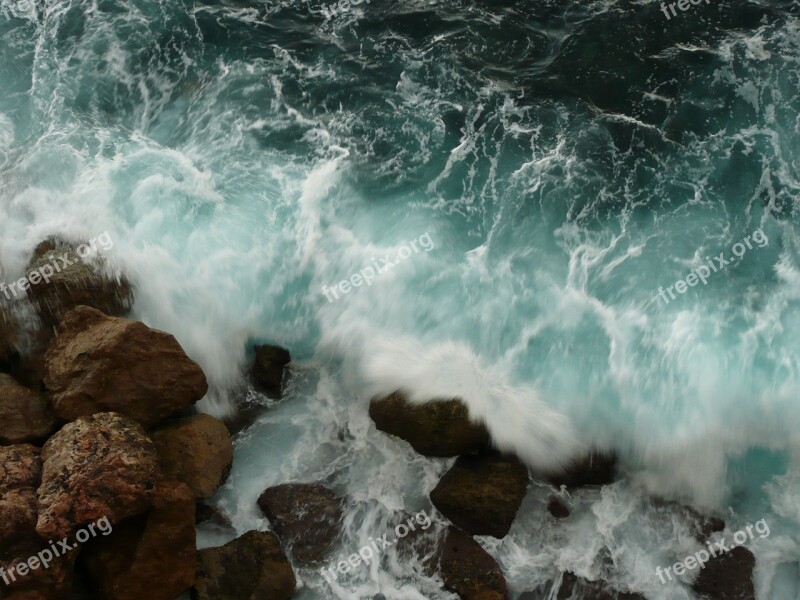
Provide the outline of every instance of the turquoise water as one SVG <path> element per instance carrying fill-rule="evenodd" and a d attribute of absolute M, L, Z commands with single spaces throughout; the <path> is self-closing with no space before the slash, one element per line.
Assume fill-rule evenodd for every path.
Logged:
<path fill-rule="evenodd" d="M 651 492 L 724 512 L 731 530 L 765 517 L 772 534 L 750 546 L 758 559 L 756 582 L 759 600 L 800 597 L 800 477 L 798 473 L 800 369 L 800 23 L 798 3 L 770 1 L 701 5 L 666 22 L 657 2 L 498 1 L 485 6 L 469 1 L 371 1 L 331 13 L 314 2 L 110 1 L 45 3 L 37 15 L 0 20 L 0 253 L 7 279 L 19 277 L 35 243 L 54 232 L 90 238 L 108 230 L 115 244 L 108 257 L 137 283 L 136 317 L 173 333 L 206 371 L 213 388 L 203 407 L 218 416 L 234 410 L 250 346 L 264 340 L 290 348 L 298 366 L 287 396 L 238 440 L 235 472 L 217 499 L 239 531 L 267 525 L 256 513 L 255 498 L 268 485 L 292 479 L 326 479 L 353 500 L 342 547 L 355 549 L 398 522 L 397 511 L 429 509 L 427 494 L 450 462 L 423 459 L 372 429 L 365 410 L 370 395 L 405 387 L 417 399 L 460 394 L 501 444 L 539 468 L 559 464 L 586 446 L 614 448 L 622 455 L 626 480 L 602 491 L 577 494 L 575 522 L 553 529 L 543 517 L 547 489 L 534 484 L 509 538 L 483 541 L 504 567 L 514 592 L 526 591 L 564 568 L 592 578 L 605 574 L 602 557 L 613 556 L 615 583 L 657 598 L 692 598 L 686 586 L 660 586 L 652 572 L 692 549 L 681 526 L 665 521 L 645 500 Z M 437 583 L 393 562 L 357 574 L 333 591 L 317 573 L 299 571 L 303 598 L 445 598 Z M 413 253 L 373 281 L 329 302 L 323 292 L 426 234 L 434 248 Z M 721 254 L 734 261 L 665 303 L 658 294 Z"/>

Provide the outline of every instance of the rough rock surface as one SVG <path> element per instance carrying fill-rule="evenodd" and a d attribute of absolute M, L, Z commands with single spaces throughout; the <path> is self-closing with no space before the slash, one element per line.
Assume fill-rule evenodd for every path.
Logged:
<path fill-rule="evenodd" d="M 339 533 L 339 528 L 343 517 L 342 508 L 342 500 L 331 490 L 318 484 L 289 483 L 267 489 L 258 500 L 258 505 L 269 520 L 273 528 L 285 546 L 289 547 L 292 556 L 297 562 L 306 565 L 316 564 L 326 559 Z"/>
<path fill-rule="evenodd" d="M 470 536 L 452 526 L 446 533 L 442 544 L 440 565 L 442 578 L 446 589 L 455 593 L 463 600 L 507 600 L 508 596 L 506 583 L 503 573 L 496 561 L 474 540 Z"/>
<path fill-rule="evenodd" d="M 46 442 L 42 450 L 43 469 L 41 486 L 38 491 L 38 533 L 49 539 L 58 539 L 69 535 L 76 528 L 105 517 L 115 524 L 128 517 L 142 513 L 150 507 L 155 483 L 159 477 L 155 446 L 138 424 L 118 413 L 100 413 L 68 424 Z"/>
<path fill-rule="evenodd" d="M 420 454 L 437 457 L 450 457 L 466 454 L 486 448 L 491 440 L 489 434 L 484 425 L 475 423 L 470 420 L 467 407 L 458 399 L 444 400 L 433 400 L 424 404 L 412 404 L 400 393 L 395 393 L 386 397 L 373 399 L 369 408 L 369 414 L 379 430 L 407 441 Z"/>
<path fill-rule="evenodd" d="M 18 335 L 10 313 L 0 303 L 0 368 L 4 369 L 9 368 L 17 354 L 18 348 Z"/>
<path fill-rule="evenodd" d="M 29 444 L 0 447 L 0 559 L 8 559 L 13 557 L 20 543 L 24 546 L 34 537 L 37 519 L 37 510 L 36 491 L 41 481 L 42 465 L 39 449 Z"/>
<path fill-rule="evenodd" d="M 0 444 L 15 444 L 44 441 L 56 428 L 56 417 L 49 400 L 40 394 L 24 387 L 11 376 L 0 373 Z"/>
<path fill-rule="evenodd" d="M 40 316 L 47 326 L 55 326 L 67 312 L 80 305 L 90 306 L 110 315 L 119 316 L 126 314 L 131 308 L 133 301 L 133 292 L 129 281 L 124 277 L 116 278 L 105 273 L 103 261 L 90 258 L 85 261 L 78 255 L 78 248 L 82 245 L 56 240 L 47 240 L 38 246 L 27 268 L 27 273 L 31 284 L 27 292 L 38 308 Z M 47 281 L 42 277 L 42 268 L 47 273 L 52 272 Z"/>
<path fill-rule="evenodd" d="M 252 531 L 221 547 L 199 550 L 198 555 L 196 583 L 191 597 L 196 600 L 288 600 L 293 596 L 296 584 L 295 576 L 288 560 L 281 548 L 278 538 L 271 532 Z"/>
<path fill-rule="evenodd" d="M 514 458 L 476 455 L 459 457 L 453 466 L 442 478 L 430 495 L 431 500 L 440 512 L 456 525 L 471 535 L 490 535 L 501 539 L 507 534 L 526 493 L 529 478 L 527 468 Z"/>
<path fill-rule="evenodd" d="M 285 367 L 290 363 L 291 359 L 290 353 L 286 350 L 276 346 L 263 345 L 254 347 L 255 355 L 254 363 L 251 370 L 253 381 L 257 389 L 261 390 L 270 397 L 280 398 L 282 394 Z"/>
<path fill-rule="evenodd" d="M 598 486 L 613 483 L 616 475 L 617 456 L 612 453 L 605 453 L 595 452 L 576 460 L 562 473 L 547 474 L 547 478 L 550 483 L 558 487 L 563 485 L 569 488 L 588 486 Z"/>
<path fill-rule="evenodd" d="M 739 546 L 708 561 L 693 584 L 693 588 L 699 599 L 704 600 L 755 600 L 754 584 L 752 579 L 755 562 L 755 558 L 751 552 L 743 547 Z"/>
<path fill-rule="evenodd" d="M 108 316 L 94 309 L 83 306 L 70 311 L 64 318 L 46 354 L 46 369 L 45 384 L 51 394 L 53 405 L 59 417 L 68 420 L 105 411 L 119 412 L 148 427 L 190 406 L 202 398 L 207 390 L 206 378 L 199 366 L 188 357 L 172 335 L 148 327 L 140 322 Z"/>
<path fill-rule="evenodd" d="M 105 600 L 173 600 L 193 586 L 195 579 L 196 563 L 195 496 L 186 485 L 177 481 L 163 480 L 154 489 L 152 508 L 145 514 L 125 520 L 118 524 L 108 536 L 95 538 L 83 551 L 81 557 L 85 564 L 94 589 L 98 590 Z"/>
<path fill-rule="evenodd" d="M 178 480 L 188 485 L 197 499 L 209 498 L 229 476 L 233 458 L 233 448 L 231 438 L 226 426 L 222 421 L 205 414 L 198 414 L 167 424 L 151 435 L 156 446 L 160 468 L 165 477 Z"/>

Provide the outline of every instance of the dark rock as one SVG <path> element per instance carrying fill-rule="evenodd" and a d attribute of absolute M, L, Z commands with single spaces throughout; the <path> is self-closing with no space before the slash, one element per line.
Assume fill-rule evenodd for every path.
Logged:
<path fill-rule="evenodd" d="M 343 517 L 342 500 L 331 490 L 318 484 L 289 483 L 267 489 L 258 500 L 258 505 L 269 520 L 274 530 L 285 546 L 289 547 L 292 557 L 299 563 L 305 565 L 318 564 L 327 558 L 339 534 L 339 528 Z"/>
<path fill-rule="evenodd" d="M 178 480 L 188 485 L 197 499 L 203 499 L 212 496 L 228 477 L 233 462 L 233 448 L 230 435 L 224 422 L 205 414 L 198 414 L 165 425 L 151 435 L 156 446 L 160 468 L 165 477 Z"/>
<path fill-rule="evenodd" d="M 18 356 L 19 335 L 18 334 L 16 324 L 8 310 L 0 303 L 0 369 L 6 370 L 11 368 Z"/>
<path fill-rule="evenodd" d="M 570 510 L 566 503 L 559 497 L 551 495 L 548 500 L 548 510 L 552 516 L 561 519 L 566 518 L 570 516 Z"/>
<path fill-rule="evenodd" d="M 41 486 L 38 490 L 38 514 L 37 533 L 48 539 L 57 539 L 68 536 L 78 527 L 106 517 L 114 524 L 143 512 L 151 506 L 155 483 L 159 478 L 156 449 L 140 425 L 117 413 L 100 413 L 68 424 L 47 441 L 42 450 L 43 469 Z"/>
<path fill-rule="evenodd" d="M 755 593 L 752 578 L 755 562 L 755 558 L 751 552 L 744 547 L 736 546 L 729 551 L 709 560 L 701 570 L 692 587 L 700 600 L 755 600 Z"/>
<path fill-rule="evenodd" d="M 190 489 L 182 482 L 165 480 L 156 485 L 153 495 L 153 507 L 145 514 L 127 519 L 118 524 L 107 537 L 100 537 L 85 547 L 81 555 L 92 582 L 92 588 L 98 590 L 105 600 L 173 600 L 194 585 L 196 569 L 195 498 Z"/>
<path fill-rule="evenodd" d="M 32 443 L 44 441 L 56 428 L 56 417 L 49 400 L 40 394 L 24 387 L 9 375 L 0 373 L 0 444 L 7 444 Z"/>
<path fill-rule="evenodd" d="M 280 398 L 282 394 L 285 367 L 291 362 L 290 352 L 277 346 L 261 345 L 254 347 L 255 359 L 251 371 L 255 387 L 271 397 Z"/>
<path fill-rule="evenodd" d="M 196 583 L 192 593 L 193 600 L 288 600 L 293 596 L 296 584 L 295 576 L 288 560 L 281 548 L 278 538 L 271 532 L 252 531 L 221 547 L 203 549 L 198 552 Z"/>
<path fill-rule="evenodd" d="M 369 414 L 379 430 L 407 441 L 420 454 L 437 457 L 452 457 L 485 449 L 490 443 L 490 436 L 484 425 L 476 423 L 470 420 L 467 407 L 459 399 L 441 400 L 433 400 L 424 404 L 415 404 L 410 402 L 400 393 L 395 393 L 386 397 L 372 400 L 369 409 Z"/>
<path fill-rule="evenodd" d="M 133 301 L 133 292 L 129 281 L 124 277 L 115 277 L 106 273 L 102 260 L 80 258 L 79 251 L 86 254 L 83 244 L 66 242 L 62 240 L 47 240 L 38 246 L 30 263 L 27 268 L 27 276 L 31 284 L 27 292 L 38 309 L 43 322 L 48 326 L 55 326 L 67 312 L 78 306 L 90 306 L 110 315 L 119 316 L 126 314 L 131 308 Z M 49 274 L 46 278 L 41 277 L 43 268 Z"/>
<path fill-rule="evenodd" d="M 504 537 L 509 531 L 527 490 L 529 470 L 516 459 L 497 456 L 478 456 L 460 456 L 453 466 L 442 478 L 430 495 L 430 499 L 440 512 L 456 525 L 471 535 L 489 535 L 499 538 Z"/>
<path fill-rule="evenodd" d="M 230 526 L 230 521 L 216 508 L 204 503 L 200 502 L 196 504 L 196 524 L 212 522 L 221 526 Z"/>
<path fill-rule="evenodd" d="M 208 388 L 205 376 L 199 366 L 188 357 L 172 335 L 148 327 L 140 322 L 108 316 L 94 309 L 83 306 L 70 311 L 64 318 L 46 354 L 46 370 L 45 385 L 50 392 L 54 408 L 61 419 L 70 420 L 100 412 L 112 411 L 121 413 L 148 427 L 189 407 L 204 396 Z"/>
<path fill-rule="evenodd" d="M 617 455 L 612 453 L 593 453 L 575 461 L 562 473 L 547 474 L 547 478 L 551 484 L 559 487 L 564 485 L 570 488 L 589 486 L 598 486 L 613 483 L 616 473 Z"/>
<path fill-rule="evenodd" d="M 502 570 L 494 559 L 475 541 L 469 535 L 452 526 L 447 531 L 442 545 L 440 566 L 442 578 L 446 589 L 455 593 L 463 600 L 506 600 L 508 596 L 506 583 Z"/>
<path fill-rule="evenodd" d="M 562 600 L 647 600 L 645 596 L 632 592 L 624 592 L 613 589 L 610 585 L 602 581 L 592 582 L 568 572 L 563 572 L 560 582 L 557 580 L 543 586 L 535 591 L 526 592 L 519 596 L 518 600 L 543 600 L 547 599 Z"/>

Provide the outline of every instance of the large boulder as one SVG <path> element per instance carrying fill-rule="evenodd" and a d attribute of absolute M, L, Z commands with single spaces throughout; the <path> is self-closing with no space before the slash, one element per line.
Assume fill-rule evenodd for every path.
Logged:
<path fill-rule="evenodd" d="M 42 395 L 26 388 L 9 375 L 0 373 L 0 445 L 44 441 L 56 429 L 56 417 L 48 399 Z"/>
<path fill-rule="evenodd" d="M 121 316 L 129 311 L 133 302 L 133 291 L 129 282 L 124 276 L 114 276 L 107 273 L 103 261 L 99 258 L 97 244 L 93 250 L 91 245 L 72 243 L 61 240 L 46 240 L 37 247 L 26 271 L 29 284 L 27 292 L 37 307 L 43 322 L 50 327 L 55 326 L 67 312 L 80 305 L 90 306 L 110 315 Z"/>
<path fill-rule="evenodd" d="M 385 397 L 373 399 L 370 404 L 369 414 L 379 430 L 407 441 L 420 454 L 435 457 L 450 457 L 466 454 L 486 448 L 490 442 L 490 436 L 484 425 L 473 422 L 470 418 L 467 407 L 459 399 L 435 400 L 422 404 L 410 403 L 402 393 L 395 393 Z"/>
<path fill-rule="evenodd" d="M 280 347 L 267 345 L 261 345 L 254 348 L 255 357 L 251 372 L 252 378 L 256 388 L 273 398 L 280 398 L 282 394 L 285 367 L 291 362 L 290 352 Z"/>
<path fill-rule="evenodd" d="M 222 421 L 205 414 L 198 414 L 167 424 L 152 434 L 152 438 L 156 446 L 161 470 L 166 477 L 180 481 L 188 485 L 197 499 L 209 498 L 225 481 L 230 472 L 233 459 L 233 448 L 231 438 L 226 426 Z"/>
<path fill-rule="evenodd" d="M 551 484 L 558 487 L 563 486 L 574 488 L 586 486 L 599 486 L 613 483 L 616 477 L 617 457 L 615 453 L 593 452 L 574 460 L 563 472 L 544 474 Z"/>
<path fill-rule="evenodd" d="M 508 533 L 526 493 L 529 479 L 527 468 L 514 458 L 499 456 L 468 455 L 459 457 L 453 466 L 442 478 L 430 495 L 430 499 L 440 512 L 461 529 L 473 535 L 490 535 L 501 539 Z"/>
<path fill-rule="evenodd" d="M 327 558 L 339 534 L 339 529 L 343 516 L 342 508 L 343 502 L 332 490 L 318 484 L 289 483 L 267 489 L 258 500 L 258 504 L 284 545 L 290 548 L 291 555 L 299 563 L 305 565 L 318 564 Z"/>
<path fill-rule="evenodd" d="M 149 508 L 152 502 L 154 485 L 159 478 L 157 458 L 155 447 L 140 425 L 117 413 L 99 413 L 68 424 L 46 442 L 42 450 L 43 470 L 41 486 L 38 490 L 38 533 L 49 539 L 57 539 L 68 536 L 78 527 L 107 517 L 113 525 L 126 518 L 140 514 Z"/>
<path fill-rule="evenodd" d="M 194 585 L 196 568 L 195 500 L 192 491 L 184 484 L 177 481 L 164 480 L 155 487 L 152 507 L 147 513 L 121 521 L 107 537 L 99 537 L 86 547 L 81 555 L 94 589 L 106 600 L 173 600 Z"/>
<path fill-rule="evenodd" d="M 71 311 L 64 317 L 46 354 L 46 374 L 44 382 L 51 395 L 53 405 L 59 417 L 70 420 L 100 412 L 111 411 L 124 414 L 147 428 L 164 419 L 189 407 L 204 396 L 208 388 L 204 373 L 198 365 L 190 359 L 172 335 L 148 327 L 140 322 L 108 316 L 92 308 L 81 306 Z"/>
<path fill-rule="evenodd" d="M 192 593 L 193 600 L 289 600 L 294 594 L 296 581 L 291 565 L 282 550 L 278 538 L 271 532 L 250 531 L 239 538 L 221 547 L 203 549 L 198 552 L 196 583 Z"/>
<path fill-rule="evenodd" d="M 754 584 L 752 579 L 755 562 L 755 558 L 751 552 L 743 547 L 737 546 L 724 553 L 720 554 L 708 561 L 700 572 L 692 587 L 700 600 L 755 600 Z"/>
<path fill-rule="evenodd" d="M 463 600 L 507 600 L 508 594 L 505 578 L 499 565 L 473 538 L 456 528 L 452 527 L 447 530 L 442 544 L 440 564 L 441 574 L 446 589 L 457 594 Z"/>
<path fill-rule="evenodd" d="M 28 542 L 36 537 L 37 505 L 36 491 L 41 481 L 42 465 L 39 449 L 29 444 L 0 447 L 0 560 L 13 558 L 19 546 L 27 547 Z"/>

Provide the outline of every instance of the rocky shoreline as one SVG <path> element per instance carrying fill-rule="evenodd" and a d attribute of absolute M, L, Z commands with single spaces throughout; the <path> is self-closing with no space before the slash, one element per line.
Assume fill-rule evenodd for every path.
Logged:
<path fill-rule="evenodd" d="M 233 462 L 233 437 L 249 420 L 245 409 L 227 424 L 192 408 L 208 391 L 205 374 L 171 335 L 125 317 L 133 303 L 134 289 L 125 277 L 108 275 L 102 263 L 77 261 L 49 281 L 30 287 L 29 300 L 10 308 L 0 304 L 0 569 L 24 574 L 9 583 L 0 580 L 0 599 L 19 600 L 101 599 L 106 600 L 174 600 L 188 591 L 195 600 L 289 600 L 296 591 L 295 567 L 317 566 L 330 559 L 343 523 L 343 508 L 349 501 L 319 482 L 286 482 L 264 491 L 257 503 L 273 532 L 248 531 L 224 546 L 197 550 L 196 524 L 214 515 L 205 503 L 227 479 Z M 406 441 L 422 456 L 456 458 L 430 494 L 431 504 L 451 525 L 419 533 L 407 542 L 428 546 L 428 571 L 439 574 L 445 589 L 465 600 L 503 600 L 510 597 L 502 568 L 473 536 L 506 537 L 533 480 L 553 486 L 547 508 L 555 522 L 570 519 L 570 505 L 560 490 L 611 484 L 617 479 L 617 456 L 600 452 L 577 458 L 570 468 L 560 473 L 533 472 L 515 457 L 493 451 L 489 430 L 471 420 L 466 406 L 457 399 L 433 399 L 425 404 L 411 404 L 400 391 L 371 401 L 368 412 L 378 430 Z M 754 559 L 747 549 L 737 548 L 736 553 L 711 560 L 693 586 L 700 597 L 721 600 L 754 598 L 752 578 Z M 552 582 L 523 593 L 518 599 L 644 599 L 636 590 L 615 590 L 603 581 L 589 581 L 567 572 L 555 574 Z M 260 345 L 250 374 L 255 387 L 278 398 L 292 357 L 286 349 Z M 114 530 L 60 555 L 47 569 L 24 569 L 25 561 L 57 541 L 100 519 L 107 519 Z M 75 253 L 76 243 L 46 239 L 33 254 L 27 272 L 56 254 Z M 700 542 L 725 524 L 685 509 L 685 518 L 695 524 Z"/>

